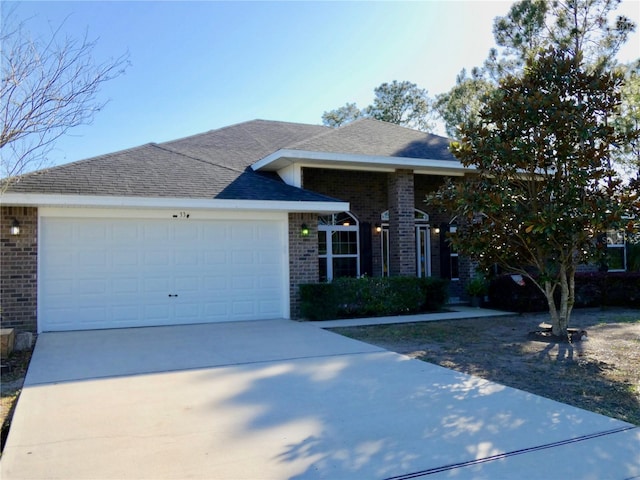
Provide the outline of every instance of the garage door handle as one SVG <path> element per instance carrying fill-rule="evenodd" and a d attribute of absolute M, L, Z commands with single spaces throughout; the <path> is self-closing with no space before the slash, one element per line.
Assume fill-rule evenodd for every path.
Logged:
<path fill-rule="evenodd" d="M 178 294 L 170 294 L 167 296 L 172 297 L 178 297 Z"/>

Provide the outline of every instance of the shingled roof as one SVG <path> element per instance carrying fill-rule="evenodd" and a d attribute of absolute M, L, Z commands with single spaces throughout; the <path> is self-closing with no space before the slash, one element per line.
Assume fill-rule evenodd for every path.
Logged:
<path fill-rule="evenodd" d="M 394 157 L 450 161 L 456 161 L 449 149 L 450 140 L 447 138 L 368 118 L 363 118 L 336 129 L 331 129 L 311 138 L 305 139 L 286 148 L 293 150 L 299 150 L 361 155 Z"/>
<path fill-rule="evenodd" d="M 363 119 L 337 129 L 315 125 L 259 120 L 255 120 L 160 144 L 152 143 L 126 150 L 63 165 L 27 174 L 9 188 L 8 193 L 65 194 L 107 196 L 253 200 L 330 201 L 334 199 L 285 184 L 277 176 L 254 171 L 249 167 L 261 159 L 282 149 L 354 154 L 450 160 L 455 160 L 448 151 L 448 139 L 369 119 Z"/>

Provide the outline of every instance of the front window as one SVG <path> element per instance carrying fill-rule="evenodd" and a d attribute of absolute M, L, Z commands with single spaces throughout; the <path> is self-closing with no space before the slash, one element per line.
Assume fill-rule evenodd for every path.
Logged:
<path fill-rule="evenodd" d="M 457 250 L 455 246 L 450 243 L 449 245 L 450 251 L 449 256 L 450 254 L 450 276 L 451 280 L 459 280 L 459 255 Z M 457 233 L 457 224 L 450 224 L 449 229 L 449 233 Z"/>
<path fill-rule="evenodd" d="M 607 260 L 606 258 L 607 266 L 609 271 L 626 271 L 626 247 L 624 231 L 618 230 L 609 230 L 606 235 L 607 249 Z"/>
<path fill-rule="evenodd" d="M 319 272 L 321 281 L 328 281 L 340 277 L 356 277 L 359 273 L 359 231 L 357 218 L 347 212 L 319 217 L 318 226 L 319 250 Z"/>
<path fill-rule="evenodd" d="M 416 245 L 417 276 L 422 277 L 431 276 L 431 251 L 430 234 L 429 217 L 428 213 L 422 211 L 414 208 L 414 217 Z M 381 226 L 382 240 L 381 244 L 382 264 L 382 276 L 390 276 L 389 225 L 389 211 L 387 210 L 381 214 Z"/>

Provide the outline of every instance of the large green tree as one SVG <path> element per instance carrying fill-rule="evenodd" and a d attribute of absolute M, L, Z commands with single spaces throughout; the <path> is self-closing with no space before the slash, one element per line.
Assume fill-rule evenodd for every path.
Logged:
<path fill-rule="evenodd" d="M 629 175 L 634 176 L 640 181 L 640 140 L 637 134 L 640 130 L 640 60 L 634 64 L 626 66 L 624 70 L 625 80 L 621 93 L 621 114 L 614 119 L 614 126 L 620 133 L 628 137 L 629 141 L 620 146 L 619 155 L 615 158 L 621 166 Z"/>
<path fill-rule="evenodd" d="M 479 69 L 473 69 L 470 75 L 463 69 L 456 79 L 456 84 L 451 90 L 436 97 L 435 108 L 444 123 L 447 134 L 450 138 L 458 138 L 460 133 L 458 127 L 464 123 L 469 122 L 478 121 L 480 109 L 482 108 L 485 97 L 495 90 L 495 85 L 484 77 Z"/>
<path fill-rule="evenodd" d="M 457 128 L 460 124 L 477 118 L 483 98 L 506 76 L 521 74 L 526 62 L 542 50 L 552 47 L 563 50 L 575 60 L 579 56 L 588 68 L 613 67 L 616 62 L 615 57 L 620 47 L 634 30 L 636 25 L 628 18 L 620 15 L 614 17 L 614 13 L 621 0 L 522 0 L 513 4 L 505 16 L 497 17 L 494 22 L 493 29 L 496 47 L 491 49 L 482 68 L 475 67 L 469 77 L 463 69 L 451 91 L 437 95 L 436 107 L 445 124 L 448 136 L 458 138 Z"/>
<path fill-rule="evenodd" d="M 365 108 L 360 110 L 355 103 L 348 103 L 341 107 L 323 113 L 322 118 L 324 125 L 335 127 L 345 124 L 362 117 L 371 117 L 379 120 L 425 131 L 432 131 L 435 125 L 433 101 L 429 96 L 427 90 L 420 88 L 415 84 L 408 81 L 399 82 L 394 80 L 390 83 L 384 83 L 374 89 L 374 102 Z"/>
<path fill-rule="evenodd" d="M 493 30 L 496 46 L 491 50 L 485 65 L 486 74 L 498 80 L 506 75 L 520 72 L 527 61 L 541 50 L 551 47 L 562 50 L 575 60 L 578 56 L 587 68 L 613 67 L 616 63 L 616 55 L 621 45 L 625 43 L 630 33 L 634 31 L 635 25 L 630 19 L 622 15 L 612 16 L 622 0 L 522 0 L 513 4 L 506 16 L 495 18 Z"/>
<path fill-rule="evenodd" d="M 479 121 L 466 123 L 461 130 L 461 142 L 453 144 L 452 150 L 465 166 L 476 169 L 473 178 L 465 182 L 449 182 L 429 200 L 445 208 L 458 218 L 458 228 L 451 240 L 461 253 L 473 258 L 485 269 L 497 264 L 506 272 L 530 277 L 547 299 L 554 334 L 566 338 L 574 301 L 575 272 L 579 264 L 593 260 L 601 254 L 594 240 L 599 233 L 624 225 L 623 217 L 628 211 L 622 183 L 610 165 L 611 152 L 626 140 L 607 122 L 619 109 L 622 77 L 601 67 L 585 69 L 570 51 L 550 49 L 528 59 L 522 76 L 507 76 L 481 110 Z"/>

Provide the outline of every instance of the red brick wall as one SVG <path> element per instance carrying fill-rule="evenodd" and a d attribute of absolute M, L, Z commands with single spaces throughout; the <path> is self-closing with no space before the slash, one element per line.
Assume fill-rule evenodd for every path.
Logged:
<path fill-rule="evenodd" d="M 307 283 L 316 283 L 319 281 L 317 224 L 318 215 L 314 213 L 289 213 L 289 255 L 290 269 L 289 273 L 290 281 L 290 314 L 291 318 L 300 318 L 300 310 L 299 285 Z M 309 229 L 309 235 L 305 237 L 301 235 L 301 227 L 305 223 Z"/>
<path fill-rule="evenodd" d="M 389 209 L 388 192 L 388 173 L 307 168 L 303 168 L 303 187 L 312 191 L 324 194 L 350 203 L 352 213 L 356 215 L 359 221 L 371 223 L 372 227 L 380 223 L 380 214 Z M 414 175 L 414 208 L 424 211 L 430 215 L 431 233 L 431 258 L 432 276 L 440 277 L 440 269 L 439 234 L 435 233 L 434 228 L 450 221 L 448 216 L 431 208 L 425 201 L 426 195 L 436 190 L 443 182 L 443 177 L 424 175 Z M 382 276 L 381 243 L 381 235 L 376 233 L 374 228 L 372 239 L 373 265 L 373 276 Z"/>
<path fill-rule="evenodd" d="M 375 231 L 375 225 L 380 223 L 380 214 L 388 209 L 387 194 L 387 173 L 382 173 L 340 170 L 303 168 L 303 188 L 351 203 L 351 211 L 360 222 L 370 223 L 372 227 L 372 250 L 373 276 L 382 276 L 381 243 L 381 235 Z"/>
<path fill-rule="evenodd" d="M 36 332 L 37 324 L 37 207 L 8 207 L 2 206 L 0 216 L 0 317 L 3 328 L 15 328 L 20 331 L 27 331 Z M 10 228 L 15 218 L 20 223 L 20 234 L 16 236 L 10 235 Z"/>
<path fill-rule="evenodd" d="M 391 276 L 416 276 L 416 249 L 414 211 L 415 198 L 414 189 L 414 175 L 412 170 L 398 170 L 394 173 L 389 174 L 388 179 L 389 215 L 389 268 Z"/>

